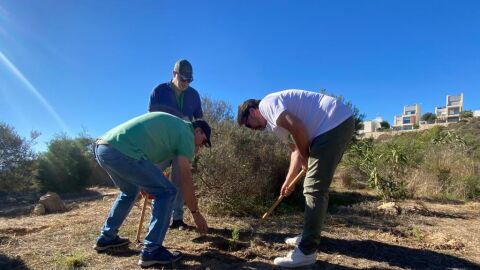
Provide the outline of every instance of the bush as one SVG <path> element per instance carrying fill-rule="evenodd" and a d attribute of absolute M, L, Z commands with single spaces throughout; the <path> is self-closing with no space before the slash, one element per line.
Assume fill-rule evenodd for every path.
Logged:
<path fill-rule="evenodd" d="M 405 179 L 404 178 L 408 162 L 406 149 L 395 143 L 388 143 L 375 145 L 372 140 L 364 140 L 352 145 L 345 155 L 343 163 L 352 170 L 358 170 L 368 176 L 369 187 L 377 189 L 384 200 L 394 200 L 406 198 L 407 196 Z"/>
<path fill-rule="evenodd" d="M 449 142 L 449 144 L 439 145 L 430 148 L 426 153 L 425 160 L 418 169 L 417 173 L 424 175 L 420 178 L 412 177 L 410 188 L 418 188 L 420 181 L 425 188 L 416 190 L 417 197 L 451 198 L 458 199 L 477 199 L 480 194 L 480 178 L 478 170 L 480 163 L 471 158 L 466 151 L 460 148 L 462 147 Z"/>
<path fill-rule="evenodd" d="M 358 167 L 352 166 L 338 166 L 337 170 L 336 171 L 336 175 L 340 181 L 343 187 L 348 188 L 364 188 L 367 186 L 368 176 L 365 172 L 361 171 Z"/>
<path fill-rule="evenodd" d="M 289 159 L 289 151 L 285 145 L 268 133 L 264 132 L 253 131 L 246 128 L 240 128 L 236 123 L 232 121 L 233 117 L 226 112 L 231 112 L 230 106 L 225 106 L 225 102 L 212 101 L 207 99 L 210 106 L 204 106 L 205 114 L 211 119 L 221 119 L 223 120 L 210 122 L 212 129 L 212 148 L 201 150 L 194 163 L 195 171 L 194 179 L 203 203 L 207 205 L 210 213 L 215 214 L 245 215 L 252 214 L 257 215 L 264 212 L 272 201 L 278 196 L 280 188 L 285 178 L 288 169 Z"/>
<path fill-rule="evenodd" d="M 17 133 L 14 128 L 4 123 L 0 122 L 0 191 L 6 192 L 19 191 L 28 189 L 32 186 L 33 180 L 33 172 L 35 167 L 36 155 L 32 149 L 35 140 L 41 133 L 33 131 L 31 133 L 30 140 L 20 137 Z"/>
<path fill-rule="evenodd" d="M 384 200 L 400 199 L 406 197 L 417 197 L 463 199 L 478 199 L 480 195 L 480 155 L 479 145 L 480 121 L 473 120 L 469 123 L 453 125 L 447 129 L 438 126 L 422 132 L 414 132 L 406 133 L 396 136 L 386 136 L 376 141 L 368 140 L 360 141 L 352 146 L 346 153 L 343 162 L 343 166 L 351 170 L 360 170 L 369 176 L 370 187 L 378 189 Z"/>
<path fill-rule="evenodd" d="M 78 191 L 84 189 L 88 184 L 87 180 L 91 174 L 91 162 L 81 139 L 69 139 L 66 135 L 62 134 L 57 136 L 48 143 L 48 148 L 46 153 L 41 154 L 38 160 L 38 167 L 36 181 L 38 187 L 41 191 L 72 192 Z"/>
<path fill-rule="evenodd" d="M 95 139 L 90 136 L 85 132 L 82 132 L 75 140 L 79 143 L 82 148 L 84 154 L 88 159 L 89 166 L 91 171 L 90 175 L 87 180 L 87 186 L 108 186 L 112 187 L 114 185 L 108 174 L 106 173 L 104 169 L 100 167 L 95 158 L 94 151 L 95 143 Z"/>
<path fill-rule="evenodd" d="M 195 177 L 200 191 L 210 209 L 217 213 L 237 215 L 258 214 L 277 196 L 287 173 L 289 161 L 289 153 L 286 147 L 270 134 L 248 130 L 244 128 L 239 128 L 233 121 L 227 121 L 214 126 L 215 131 L 212 136 L 213 146 L 210 150 L 205 150 L 200 153 L 196 164 L 197 168 Z"/>

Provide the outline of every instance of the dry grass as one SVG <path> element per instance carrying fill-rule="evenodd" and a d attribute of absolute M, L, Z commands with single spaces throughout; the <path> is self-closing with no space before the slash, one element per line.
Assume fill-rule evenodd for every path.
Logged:
<path fill-rule="evenodd" d="M 459 268 L 464 269 L 480 267 L 479 222 L 480 203 L 473 203 L 454 205 L 429 202 L 407 201 L 400 204 L 403 213 L 395 217 L 377 210 L 378 201 L 364 201 L 368 194 L 362 193 L 346 193 L 340 188 L 332 192 L 331 201 L 334 205 L 342 195 L 349 194 L 356 203 L 348 206 L 333 206 L 327 221 L 325 232 L 317 257 L 317 264 L 305 269 L 324 269 L 375 268 L 390 269 L 413 268 Z M 95 201 L 71 203 L 69 212 L 44 216 L 26 216 L 14 218 L 0 218 L 0 269 L 72 269 L 76 267 L 86 269 L 135 269 L 140 247 L 133 244 L 126 248 L 98 254 L 91 248 L 114 198 L 109 196 Z M 178 231 L 172 230 L 167 233 L 165 244 L 167 248 L 184 251 L 186 257 L 173 269 L 272 269 L 271 263 L 274 257 L 284 255 L 289 249 L 282 242 L 285 237 L 298 233 L 302 227 L 302 213 L 293 213 L 287 215 L 273 216 L 259 228 L 254 239 L 250 237 L 248 227 L 256 220 L 248 218 L 207 217 L 211 231 L 207 237 L 199 237 L 194 230 Z M 119 233 L 134 240 L 140 212 L 135 206 Z M 233 230 L 239 231 L 236 248 L 231 247 Z M 193 224 L 192 220 L 187 218 L 186 223 Z"/>

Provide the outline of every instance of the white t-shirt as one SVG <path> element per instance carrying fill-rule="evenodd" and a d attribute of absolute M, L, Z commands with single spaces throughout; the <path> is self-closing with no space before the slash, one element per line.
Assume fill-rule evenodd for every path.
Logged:
<path fill-rule="evenodd" d="M 283 140 L 287 141 L 289 132 L 284 128 L 277 126 L 276 121 L 280 114 L 285 111 L 290 112 L 302 121 L 307 130 L 308 134 L 309 143 L 318 136 L 336 127 L 351 116 L 353 114 L 350 108 L 349 108 L 340 101 L 330 96 L 319 93 L 294 89 L 290 89 L 270 94 L 261 100 L 259 107 L 260 112 L 267 121 L 267 129 L 271 130 L 275 135 Z"/>

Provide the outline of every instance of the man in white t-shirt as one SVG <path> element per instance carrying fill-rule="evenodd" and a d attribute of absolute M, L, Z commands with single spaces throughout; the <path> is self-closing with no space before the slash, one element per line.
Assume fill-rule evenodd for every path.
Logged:
<path fill-rule="evenodd" d="M 244 125 L 249 128 L 257 130 L 262 130 L 266 129 L 273 132 L 278 137 L 288 143 L 292 150 L 289 170 L 280 192 L 284 196 L 290 195 L 293 189 L 288 190 L 288 184 L 292 181 L 302 168 L 308 170 L 304 182 L 305 210 L 303 233 L 298 236 L 285 239 L 286 243 L 295 247 L 293 251 L 289 252 L 286 257 L 279 257 L 274 260 L 275 265 L 286 267 L 296 267 L 316 263 L 316 250 L 320 241 L 320 237 L 328 205 L 328 191 L 336 168 L 353 135 L 355 122 L 352 111 L 340 101 L 332 97 L 320 93 L 291 89 L 269 94 L 261 100 L 249 99 L 239 106 L 237 120 L 240 126 Z"/>

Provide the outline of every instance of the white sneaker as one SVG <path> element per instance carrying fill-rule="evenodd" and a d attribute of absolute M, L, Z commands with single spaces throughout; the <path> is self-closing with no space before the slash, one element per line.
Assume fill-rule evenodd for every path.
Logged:
<path fill-rule="evenodd" d="M 274 259 L 274 265 L 280 266 L 283 267 L 290 268 L 309 265 L 314 264 L 316 261 L 316 251 L 312 254 L 308 255 L 303 254 L 303 253 L 298 247 L 291 251 L 284 257 L 278 257 Z"/>
<path fill-rule="evenodd" d="M 297 247 L 300 243 L 302 239 L 302 234 L 301 234 L 299 235 L 298 235 L 294 237 L 289 238 L 285 238 L 285 243 L 290 246 Z"/>

